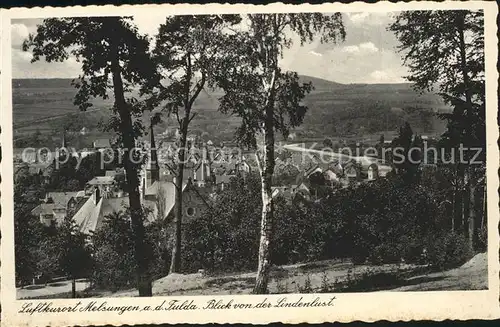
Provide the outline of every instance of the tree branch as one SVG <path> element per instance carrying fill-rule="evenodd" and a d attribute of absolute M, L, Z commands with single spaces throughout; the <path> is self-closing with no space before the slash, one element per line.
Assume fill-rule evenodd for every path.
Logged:
<path fill-rule="evenodd" d="M 191 116 L 188 120 L 188 124 L 194 119 L 197 114 L 195 111 L 194 114 L 193 112 Z"/>

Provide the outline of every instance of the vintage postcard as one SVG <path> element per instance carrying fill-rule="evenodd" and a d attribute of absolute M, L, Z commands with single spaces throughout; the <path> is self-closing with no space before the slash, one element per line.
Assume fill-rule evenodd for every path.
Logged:
<path fill-rule="evenodd" d="M 491 1 L 299 5 L 150 5 L 15 9 L 1 11 L 1 215 L 1 317 L 6 326 L 53 326 L 176 323 L 297 323 L 500 318 L 498 169 L 499 165 L 497 109 L 497 5 Z"/>

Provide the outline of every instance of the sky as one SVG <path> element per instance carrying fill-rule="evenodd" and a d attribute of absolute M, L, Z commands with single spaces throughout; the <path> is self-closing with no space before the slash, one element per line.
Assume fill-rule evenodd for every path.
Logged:
<path fill-rule="evenodd" d="M 298 41 L 291 48 L 286 50 L 280 64 L 283 69 L 295 71 L 303 75 L 307 75 L 346 84 L 353 83 L 398 83 L 405 82 L 404 77 L 408 71 L 403 67 L 401 57 L 396 50 L 398 42 L 392 32 L 385 30 L 392 19 L 393 13 L 377 13 L 359 12 L 357 13 L 345 13 L 343 18 L 346 31 L 346 40 L 338 44 L 321 44 L 318 40 L 301 47 Z M 80 71 L 80 65 L 75 58 L 71 58 L 61 63 L 48 63 L 41 61 L 34 63 L 30 63 L 31 53 L 22 51 L 21 47 L 23 40 L 36 31 L 36 25 L 40 23 L 41 19 L 20 19 L 12 21 L 11 31 L 12 39 L 12 73 L 14 78 L 73 78 L 78 76 Z M 134 20 L 140 32 L 154 36 L 160 24 L 164 22 L 166 16 L 158 14 L 158 16 L 134 16 Z"/>

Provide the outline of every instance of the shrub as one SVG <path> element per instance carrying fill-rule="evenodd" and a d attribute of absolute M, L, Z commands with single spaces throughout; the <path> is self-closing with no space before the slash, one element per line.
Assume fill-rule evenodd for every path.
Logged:
<path fill-rule="evenodd" d="M 256 269 L 260 230 L 260 213 L 261 209 L 260 188 L 260 180 L 254 176 L 250 176 L 245 180 L 241 178 L 235 178 L 226 189 L 218 194 L 216 202 L 202 217 L 187 223 L 184 227 L 182 265 L 184 272 L 195 272 L 199 269 L 204 269 L 209 272 L 252 270 Z"/>
<path fill-rule="evenodd" d="M 343 293 L 344 292 L 373 291 L 385 289 L 395 287 L 402 284 L 404 282 L 404 278 L 400 272 L 393 272 L 379 271 L 371 269 L 367 269 L 360 274 L 348 278 L 343 282 L 337 284 L 337 288 L 341 289 Z"/>
<path fill-rule="evenodd" d="M 419 185 L 403 185 L 396 179 L 380 179 L 373 182 L 330 192 L 324 199 L 312 202 L 305 199 L 296 199 L 289 201 L 279 196 L 274 201 L 273 240 L 270 248 L 272 264 L 279 265 L 338 258 L 350 258 L 356 264 L 370 263 L 374 264 L 399 263 L 403 260 L 407 263 L 429 263 L 442 267 L 459 264 L 467 257 L 466 244 L 461 236 L 447 235 L 438 221 L 438 209 L 432 195 L 426 188 Z M 259 244 L 261 210 L 260 181 L 258 176 L 251 175 L 246 178 L 234 178 L 226 189 L 218 194 L 211 209 L 204 216 L 185 225 L 183 243 L 183 267 L 186 272 L 195 272 L 201 269 L 211 272 L 225 272 L 251 270 L 256 270 Z"/>
<path fill-rule="evenodd" d="M 332 284 L 331 286 L 330 283 L 328 276 L 326 272 L 323 272 L 322 277 L 321 283 L 321 287 L 320 292 L 323 293 L 330 293 L 332 288 Z"/>
<path fill-rule="evenodd" d="M 432 266 L 439 269 L 447 269 L 456 267 L 466 262 L 471 256 L 467 238 L 461 234 L 453 232 L 448 232 L 439 234 L 429 237 L 428 242 L 429 246 L 426 252 L 427 258 L 427 262 Z"/>
<path fill-rule="evenodd" d="M 304 286 L 302 287 L 298 286 L 298 289 L 299 293 L 313 293 L 312 285 L 311 280 L 309 275 L 307 275 L 305 280 L 304 282 Z"/>
<path fill-rule="evenodd" d="M 369 262 L 376 265 L 384 264 L 397 263 L 401 262 L 403 252 L 400 245 L 394 244 L 389 244 L 391 243 L 385 244 L 386 243 L 376 246 L 371 252 L 368 258 Z"/>
<path fill-rule="evenodd" d="M 287 279 L 281 280 L 283 279 L 277 278 L 276 281 L 276 294 L 285 294 L 289 292 L 288 287 L 288 283 Z"/>
<path fill-rule="evenodd" d="M 127 212 L 116 212 L 104 218 L 103 224 L 92 237 L 93 239 L 95 264 L 91 280 L 93 285 L 99 288 L 114 291 L 125 288 L 134 287 L 136 283 L 136 263 L 134 251 L 133 237 L 133 233 Z M 165 261 L 159 248 L 157 245 L 163 237 L 156 228 L 146 228 L 144 256 L 148 259 L 151 278 L 155 278 L 166 274 L 165 267 Z"/>

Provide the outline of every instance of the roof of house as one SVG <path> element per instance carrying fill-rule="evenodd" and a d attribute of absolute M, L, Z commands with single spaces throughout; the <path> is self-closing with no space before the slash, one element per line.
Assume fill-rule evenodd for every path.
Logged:
<path fill-rule="evenodd" d="M 71 198 L 75 198 L 78 196 L 80 192 L 48 192 L 46 195 L 46 199 L 51 199 L 54 204 L 62 205 L 60 206 L 66 207 L 68 203 Z"/>
<path fill-rule="evenodd" d="M 343 174 L 343 169 L 338 165 L 332 165 L 327 168 L 324 172 L 328 171 L 332 171 L 334 173 L 339 176 Z"/>
<path fill-rule="evenodd" d="M 380 176 L 385 176 L 388 172 L 392 171 L 392 167 L 391 167 L 387 165 L 379 165 L 378 168 L 378 172 Z"/>
<path fill-rule="evenodd" d="M 294 193 L 296 186 L 295 184 L 295 187 L 281 186 L 272 187 L 272 196 L 273 198 L 279 195 L 281 195 L 286 198 L 289 199 L 293 198 Z"/>
<path fill-rule="evenodd" d="M 86 196 L 85 193 L 85 191 L 83 190 L 79 191 L 78 191 L 76 195 L 76 198 L 81 198 Z"/>
<path fill-rule="evenodd" d="M 48 192 L 46 195 L 46 199 L 52 199 L 51 203 L 42 203 L 33 209 L 31 213 L 35 215 L 46 214 L 52 214 L 54 210 L 66 210 L 67 205 L 71 198 L 77 200 L 76 204 L 78 205 L 79 200 L 85 195 L 81 190 L 80 192 Z"/>
<path fill-rule="evenodd" d="M 216 175 L 216 184 L 225 183 L 229 183 L 231 179 L 232 178 L 236 176 L 234 175 Z"/>
<path fill-rule="evenodd" d="M 94 203 L 94 199 L 90 196 L 80 209 L 72 218 L 79 227 L 80 231 L 87 234 L 95 231 L 101 226 L 106 216 L 114 212 L 123 211 L 128 204 L 128 197 L 110 198 L 101 198 L 98 203 Z"/>
<path fill-rule="evenodd" d="M 307 186 L 304 182 L 300 182 L 302 183 L 298 184 L 296 188 L 298 189 L 296 190 L 309 190 L 308 184 Z"/>
<path fill-rule="evenodd" d="M 95 177 L 86 184 L 90 185 L 104 185 L 113 184 L 114 182 L 114 176 L 97 176 Z"/>
<path fill-rule="evenodd" d="M 309 176 L 314 173 L 318 170 L 322 172 L 325 171 L 323 170 L 325 169 L 318 164 L 314 164 L 316 165 L 312 165 L 309 169 L 307 169 L 304 175 L 307 176 Z"/>
<path fill-rule="evenodd" d="M 113 177 L 117 175 L 124 174 L 124 171 L 121 169 L 117 169 L 113 170 L 106 170 L 105 172 L 105 176 L 111 176 Z"/>
<path fill-rule="evenodd" d="M 67 213 L 72 216 L 69 218 L 72 218 L 74 214 L 76 214 L 87 201 L 88 201 L 89 197 L 90 196 L 86 196 L 82 197 L 77 197 L 76 199 L 76 203 L 74 207 L 75 208 L 69 209 L 71 210 Z"/>
<path fill-rule="evenodd" d="M 344 171 L 347 175 L 348 172 L 352 172 L 353 170 L 357 172 L 360 172 L 360 169 L 357 168 L 360 168 L 355 165 L 346 165 L 345 169 L 344 167 Z"/>
<path fill-rule="evenodd" d="M 34 208 L 31 212 L 34 215 L 42 215 L 53 214 L 54 210 L 64 210 L 66 209 L 65 205 L 64 207 L 58 204 L 52 203 L 42 203 Z"/>
<path fill-rule="evenodd" d="M 127 197 L 109 198 L 101 198 L 98 203 L 95 203 L 91 196 L 87 200 L 73 217 L 74 220 L 82 232 L 89 233 L 98 229 L 102 224 L 106 216 L 114 212 L 117 212 L 125 210 L 129 203 Z M 163 193 L 165 197 L 165 218 L 172 212 L 175 205 L 175 185 L 171 182 L 163 181 L 153 183 L 146 191 L 146 194 L 153 195 L 158 194 L 158 189 L 161 187 L 164 191 Z M 192 184 L 186 183 L 183 186 L 183 192 L 191 191 L 202 199 L 206 203 L 205 199 Z M 153 210 L 156 205 L 156 200 L 146 199 L 143 204 L 148 208 Z M 150 215 L 146 218 L 151 221 L 154 216 Z"/>

